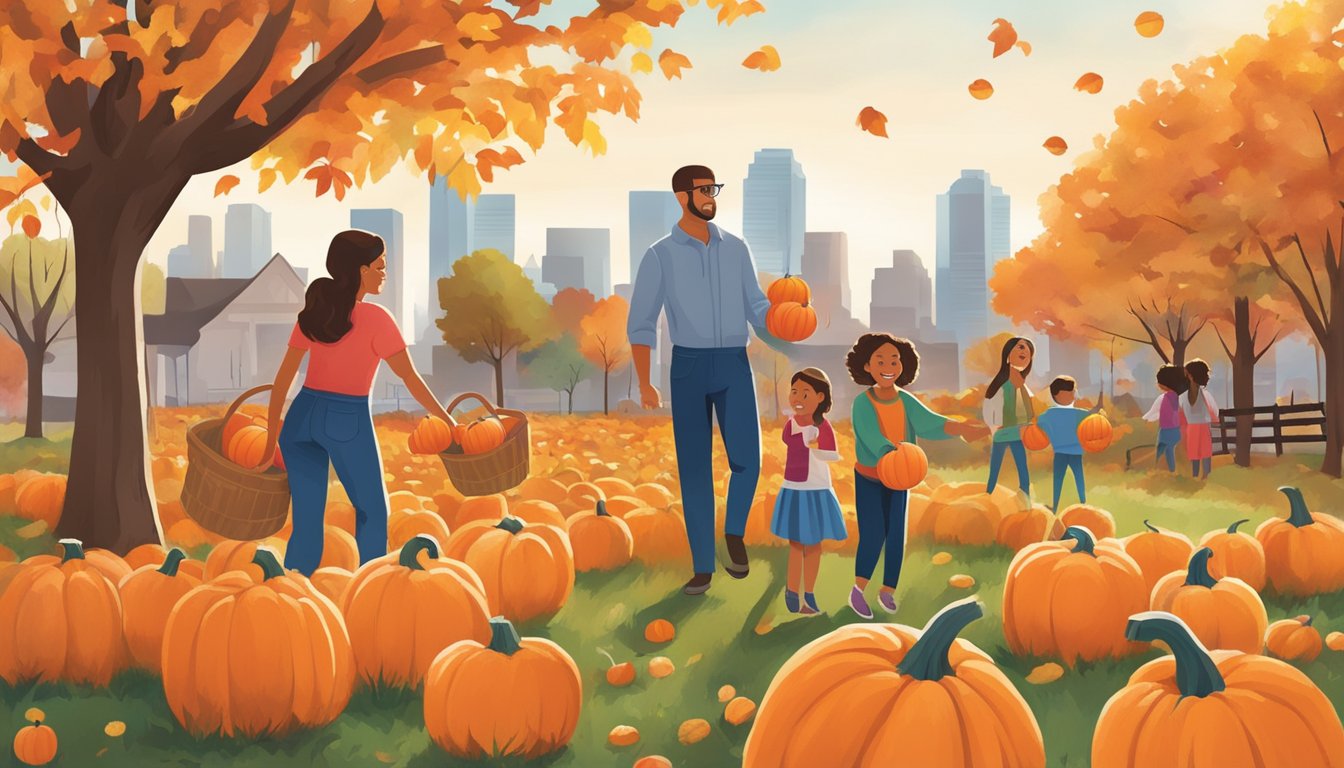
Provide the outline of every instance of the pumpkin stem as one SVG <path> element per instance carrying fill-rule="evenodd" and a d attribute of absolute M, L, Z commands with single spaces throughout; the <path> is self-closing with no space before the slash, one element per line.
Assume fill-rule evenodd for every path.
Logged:
<path fill-rule="evenodd" d="M 1213 577 L 1208 568 L 1208 562 L 1214 553 L 1210 547 L 1203 547 L 1194 553 L 1189 560 L 1187 575 L 1185 586 L 1200 586 L 1211 588 L 1217 584 L 1217 579 Z"/>
<path fill-rule="evenodd" d="M 1070 526 L 1065 531 L 1060 540 L 1072 540 L 1076 542 L 1073 552 L 1081 552 L 1095 557 L 1094 547 L 1095 545 L 1095 539 L 1093 535 L 1087 528 L 1079 526 Z"/>
<path fill-rule="evenodd" d="M 511 622 L 502 616 L 497 616 L 489 619 L 492 635 L 488 648 L 493 651 L 511 656 L 521 649 L 521 640 L 516 630 Z"/>
<path fill-rule="evenodd" d="M 259 547 L 256 551 L 251 563 L 261 568 L 265 580 L 266 580 L 284 575 L 284 569 L 277 559 L 275 553 L 269 549 L 264 547 Z"/>
<path fill-rule="evenodd" d="M 1295 618 L 1300 623 L 1305 627 L 1311 626 L 1313 621 L 1312 617 L 1308 615 L 1301 615 Z"/>
<path fill-rule="evenodd" d="M 1125 633 L 1127 640 L 1149 642 L 1160 640 L 1170 648 L 1175 660 L 1177 685 L 1182 697 L 1193 696 L 1202 698 L 1226 689 L 1226 684 L 1216 665 L 1201 642 L 1196 638 L 1185 623 L 1175 615 L 1160 611 L 1150 611 L 1132 615 L 1129 619 Z"/>
<path fill-rule="evenodd" d="M 65 538 L 58 541 L 63 548 L 63 563 L 75 559 L 84 559 L 85 555 L 81 539 Z"/>
<path fill-rule="evenodd" d="M 919 639 L 911 648 L 896 668 L 899 673 L 920 681 L 936 681 L 954 673 L 948 655 L 952 643 L 967 625 L 983 616 L 983 606 L 976 598 L 972 597 L 950 604 L 936 614 L 925 627 Z"/>
<path fill-rule="evenodd" d="M 524 527 L 523 521 L 517 517 L 507 516 L 494 526 L 499 529 L 505 530 L 514 535 L 516 535 L 522 531 Z"/>
<path fill-rule="evenodd" d="M 1283 486 L 1278 488 L 1290 501 L 1290 514 L 1288 520 L 1293 526 L 1300 528 L 1314 523 L 1314 519 L 1308 509 L 1301 492 L 1298 488 L 1290 486 Z"/>
<path fill-rule="evenodd" d="M 164 562 L 158 570 L 158 572 L 170 577 L 175 577 L 178 573 L 178 569 L 180 564 L 186 557 L 185 553 L 179 548 L 173 547 L 167 554 Z"/>
<path fill-rule="evenodd" d="M 600 648 L 595 649 L 604 656 L 609 662 L 612 667 L 616 666 L 617 664 L 611 654 L 604 649 Z"/>
<path fill-rule="evenodd" d="M 424 534 L 416 534 L 402 547 L 399 559 L 400 565 L 413 570 L 423 570 L 417 556 L 422 552 L 428 552 L 429 559 L 437 559 L 439 555 L 438 545 L 433 538 Z"/>
<path fill-rule="evenodd" d="M 1245 523 L 1249 522 L 1249 519 L 1242 519 L 1235 522 L 1228 527 L 1227 533 L 1232 534 L 1237 533 L 1237 528 L 1241 525 Z"/>
<path fill-rule="evenodd" d="M 1150 523 L 1148 519 L 1144 519 L 1143 523 L 1146 528 L 1152 532 L 1156 533 L 1160 533 L 1160 530 L 1152 525 Z"/>
<path fill-rule="evenodd" d="M 607 510 L 605 500 L 599 499 L 596 502 L 595 514 L 600 517 L 603 516 L 611 516 Z"/>

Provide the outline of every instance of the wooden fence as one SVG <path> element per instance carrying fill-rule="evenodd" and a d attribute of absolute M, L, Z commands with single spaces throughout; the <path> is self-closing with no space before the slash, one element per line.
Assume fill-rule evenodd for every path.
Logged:
<path fill-rule="evenodd" d="M 1255 407 L 1248 409 L 1220 409 L 1217 422 L 1211 424 L 1215 455 L 1227 455 L 1235 450 L 1237 438 L 1237 418 L 1243 416 L 1252 416 L 1250 441 L 1252 445 L 1274 445 L 1276 454 L 1282 456 L 1285 444 L 1308 443 L 1325 443 L 1325 403 L 1304 403 Z M 1152 455 L 1155 450 L 1155 440 L 1125 450 L 1125 468 L 1131 468 L 1136 454 Z M 1303 428 L 1316 428 L 1316 433 L 1301 434 Z M 1256 429 L 1269 430 L 1268 434 L 1256 434 Z M 1285 434 L 1285 430 L 1299 430 L 1293 434 Z"/>

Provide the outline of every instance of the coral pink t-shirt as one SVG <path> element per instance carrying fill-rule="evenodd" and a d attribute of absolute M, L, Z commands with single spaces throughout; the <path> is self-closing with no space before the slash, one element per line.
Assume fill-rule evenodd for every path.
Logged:
<path fill-rule="evenodd" d="M 369 396 L 379 362 L 405 349 L 406 344 L 395 321 L 386 309 L 376 304 L 361 301 L 355 303 L 352 313 L 352 329 L 337 342 L 330 344 L 314 341 L 305 336 L 296 321 L 288 346 L 310 352 L 304 386 L 316 390 L 356 396 Z"/>

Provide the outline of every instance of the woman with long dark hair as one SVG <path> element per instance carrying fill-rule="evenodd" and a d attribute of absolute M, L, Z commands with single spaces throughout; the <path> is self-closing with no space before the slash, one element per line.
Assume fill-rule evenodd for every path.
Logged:
<path fill-rule="evenodd" d="M 292 402 L 278 437 L 287 469 L 292 496 L 292 529 L 285 560 L 286 567 L 311 575 L 321 561 L 329 468 L 333 466 L 356 511 L 356 534 L 361 564 L 386 553 L 388 509 L 381 457 L 372 422 L 370 395 L 378 364 L 383 360 L 405 383 L 410 393 L 428 412 L 452 423 L 448 416 L 415 369 L 396 321 L 384 307 L 364 301 L 366 296 L 381 294 L 387 267 L 384 242 L 379 236 L 360 230 L 346 230 L 332 237 L 325 265 L 330 276 L 318 278 L 307 289 L 304 309 L 300 311 L 271 393 L 268 424 L 279 424 L 286 398 L 303 357 L 310 356 L 303 386 Z M 268 466 L 273 459 L 278 435 L 269 432 L 262 466 Z"/>
<path fill-rule="evenodd" d="M 1021 440 L 1021 428 L 1035 419 L 1033 396 L 1026 383 L 1034 360 L 1034 344 L 1024 337 L 1012 337 L 1004 344 L 1001 351 L 1001 366 L 985 391 L 983 415 L 985 422 L 993 431 L 989 476 L 987 486 L 987 493 L 994 492 L 1005 451 L 1011 451 L 1019 477 L 1019 486 L 1023 493 L 1030 493 L 1030 480 L 1025 449 Z"/>

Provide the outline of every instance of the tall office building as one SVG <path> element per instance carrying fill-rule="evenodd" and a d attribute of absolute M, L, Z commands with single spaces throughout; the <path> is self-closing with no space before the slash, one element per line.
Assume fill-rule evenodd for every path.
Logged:
<path fill-rule="evenodd" d="M 191 260 L 194 266 L 194 271 L 199 272 L 204 277 L 215 277 L 217 272 L 217 266 L 215 262 L 212 229 L 212 220 L 210 216 L 202 215 L 189 215 L 188 220 L 188 246 L 192 252 Z"/>
<path fill-rule="evenodd" d="M 429 248 L 426 295 L 430 334 L 435 333 L 434 321 L 442 316 L 443 312 L 439 296 L 438 280 L 452 275 L 452 263 L 470 253 L 474 235 L 475 209 L 476 201 L 471 198 L 463 200 L 457 191 L 448 187 L 446 177 L 438 176 L 431 188 L 430 195 Z"/>
<path fill-rule="evenodd" d="M 531 255 L 523 268 L 524 273 L 533 284 L 539 294 L 548 302 L 552 300 L 557 292 L 556 286 L 544 280 L 542 267 L 538 262 L 535 255 Z"/>
<path fill-rule="evenodd" d="M 743 195 L 743 236 L 752 252 L 757 270 L 774 275 L 799 272 L 804 245 L 806 182 L 801 166 L 795 159 L 791 149 L 761 149 L 756 152 L 744 182 Z"/>
<path fill-rule="evenodd" d="M 250 278 L 257 274 L 273 255 L 271 233 L 271 214 L 257 204 L 230 204 L 226 210 L 224 247 L 222 260 L 218 267 L 220 276 L 226 278 Z"/>
<path fill-rule="evenodd" d="M 555 286 L 557 291 L 572 287 L 586 289 L 599 299 L 611 296 L 610 261 L 610 230 L 606 228 L 547 228 L 546 233 L 547 250 L 542 260 L 543 280 Z"/>
<path fill-rule="evenodd" d="M 407 276 L 404 249 L 403 214 L 394 209 L 352 209 L 350 217 L 350 227 L 376 234 L 382 238 L 386 249 L 387 271 L 388 278 L 381 294 L 372 299 L 388 309 L 400 328 L 405 328 L 403 311 L 404 297 L 404 286 L 410 281 Z"/>
<path fill-rule="evenodd" d="M 488 249 L 500 251 L 511 261 L 515 260 L 516 203 L 513 194 L 482 194 L 475 203 L 474 224 L 468 252 Z"/>
<path fill-rule="evenodd" d="M 850 284 L 848 266 L 847 235 L 843 232 L 806 232 L 801 267 L 801 274 L 811 288 L 813 305 L 820 317 L 848 316 L 850 312 Z"/>
<path fill-rule="evenodd" d="M 179 245 L 170 249 L 167 259 L 166 277 L 183 278 L 209 278 L 213 276 L 209 263 L 203 264 L 199 261 L 190 245 Z"/>
<path fill-rule="evenodd" d="M 681 209 L 676 194 L 670 191 L 630 191 L 628 196 L 629 236 L 629 279 L 632 284 L 637 274 L 639 265 L 649 246 L 669 234 L 681 217 Z"/>
<path fill-rule="evenodd" d="M 936 320 L 939 328 L 953 333 L 963 348 L 986 336 L 1009 327 L 1007 321 L 993 314 L 989 307 L 988 279 L 996 262 L 1010 255 L 1009 198 L 999 187 L 991 185 L 989 174 L 980 170 L 964 170 L 960 178 L 937 198 L 937 241 Z"/>
<path fill-rule="evenodd" d="M 902 249 L 893 251 L 892 266 L 875 268 L 871 284 L 870 325 L 875 331 L 885 331 L 904 337 L 918 339 L 929 337 L 932 324 L 932 281 L 926 267 L 914 250 Z"/>

